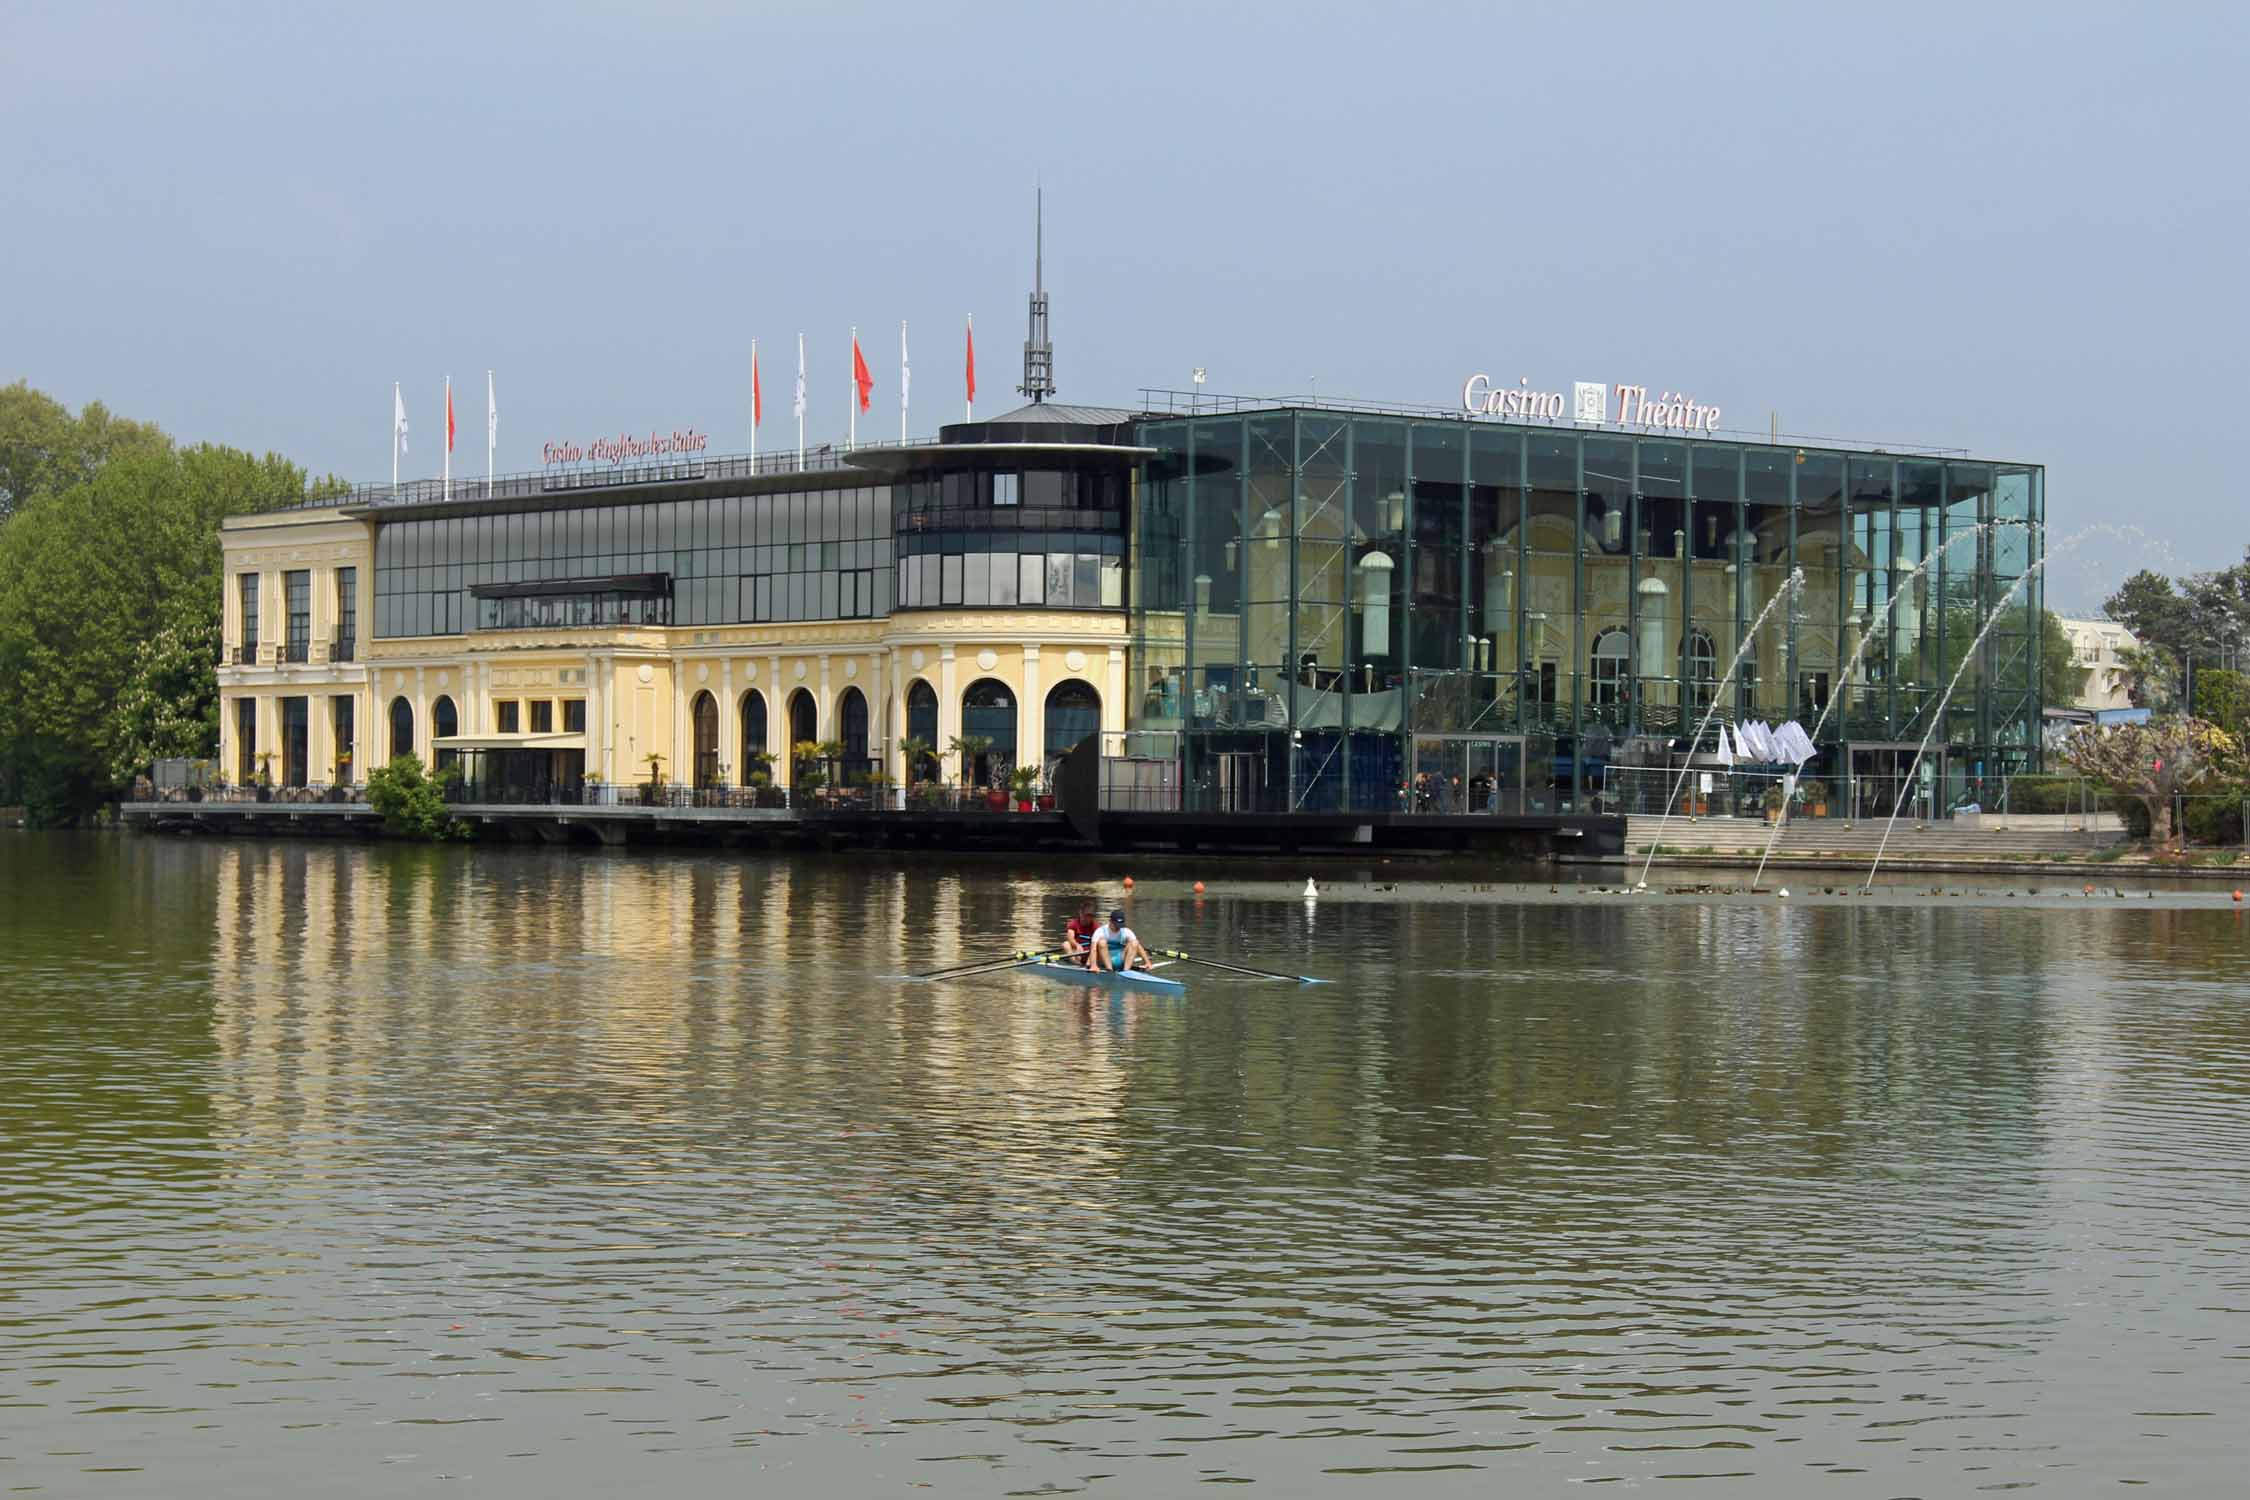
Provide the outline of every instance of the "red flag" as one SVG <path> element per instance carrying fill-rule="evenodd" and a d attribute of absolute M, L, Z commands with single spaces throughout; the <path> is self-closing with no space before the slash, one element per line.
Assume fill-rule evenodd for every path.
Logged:
<path fill-rule="evenodd" d="M 853 374 L 860 410 L 869 411 L 873 382 L 871 374 L 865 362 L 855 335 L 853 341 Z"/>
<path fill-rule="evenodd" d="M 762 392 L 758 356 L 754 345 L 753 352 L 753 427 L 762 426 Z"/>
<path fill-rule="evenodd" d="M 973 321 L 968 325 L 966 339 L 966 394 L 968 401 L 973 402 L 976 391 L 976 382 L 973 331 Z"/>
<path fill-rule="evenodd" d="M 453 403 L 449 379 L 446 389 L 447 419 L 447 436 L 446 441 L 447 451 L 450 452 L 454 449 L 455 421 Z"/>

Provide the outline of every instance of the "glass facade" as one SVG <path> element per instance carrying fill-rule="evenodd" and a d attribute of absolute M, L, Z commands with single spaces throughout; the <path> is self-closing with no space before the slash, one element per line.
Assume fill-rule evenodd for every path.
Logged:
<path fill-rule="evenodd" d="M 913 472 L 892 487 L 898 555 L 897 609 L 976 607 L 1092 609 L 1123 607 L 1128 477 L 1111 461 L 1082 469 L 1021 469 L 980 466 Z"/>
<path fill-rule="evenodd" d="M 1268 810 L 1397 809 L 1438 766 L 1437 785 L 1524 812 L 1611 811 L 1601 793 L 1609 765 L 1679 765 L 1691 747 L 1710 752 L 1722 721 L 1796 719 L 1823 747 L 1810 772 L 1896 773 L 1927 732 L 1955 788 L 2036 764 L 2043 470 L 2037 467 L 1311 409 L 1280 409 L 1146 423 L 1132 584 L 1136 689 L 1128 708 L 1143 746 L 1173 734 L 1203 806 Z"/>
<path fill-rule="evenodd" d="M 873 485 L 387 522 L 376 541 L 375 634 L 382 638 L 454 634 L 469 630 L 652 624 L 685 626 L 859 618 L 883 614 L 893 586 L 889 487 Z M 624 579 L 655 582 L 603 588 Z"/>

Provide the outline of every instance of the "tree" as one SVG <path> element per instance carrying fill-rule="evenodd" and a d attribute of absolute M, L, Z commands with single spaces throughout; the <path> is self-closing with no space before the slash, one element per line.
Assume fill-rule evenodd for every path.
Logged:
<path fill-rule="evenodd" d="M 2194 679 L 2195 716 L 2218 726 L 2242 744 L 2250 734 L 2250 678 L 2240 671 L 2199 667 Z"/>
<path fill-rule="evenodd" d="M 2063 627 L 2060 618 L 2051 611 L 2043 611 L 2041 630 L 2041 677 L 2043 702 L 2050 706 L 2071 703 L 2083 696 L 2091 669 L 2080 665 L 2076 659 L 2076 652 Z"/>
<path fill-rule="evenodd" d="M 2221 728 L 2197 718 L 2173 718 L 2133 724 L 2087 726 L 2074 733 L 2062 746 L 2061 757 L 2082 774 L 2123 795 L 2138 797 L 2148 812 L 2151 841 L 2164 845 L 2175 841 L 2171 806 L 2175 797 L 2216 781 L 2239 779 L 2245 769 L 2239 744 Z"/>
<path fill-rule="evenodd" d="M 99 402 L 89 402 L 75 418 L 64 406 L 20 380 L 0 390 L 0 524 L 38 498 L 89 481 L 102 466 L 114 458 L 161 453 L 169 450 L 172 442 L 154 425 L 115 417 Z"/>
<path fill-rule="evenodd" d="M 280 458 L 211 447 L 176 450 L 168 446 L 106 459 L 91 478 L 41 497 L 0 527 L 0 791 L 11 792 L 42 823 L 74 823 L 93 811 L 159 746 L 167 753 L 215 754 L 215 649 L 207 645 L 222 608 L 220 521 L 225 517 L 303 498 L 303 472 Z M 185 744 L 188 723 L 208 724 L 211 736 L 201 744 Z"/>
<path fill-rule="evenodd" d="M 367 789 L 370 808 L 383 818 L 386 829 L 404 836 L 432 841 L 470 838 L 473 832 L 472 826 L 451 816 L 444 799 L 444 788 L 459 776 L 452 766 L 444 769 L 435 778 L 427 777 L 417 756 L 401 755 L 369 775 Z"/>

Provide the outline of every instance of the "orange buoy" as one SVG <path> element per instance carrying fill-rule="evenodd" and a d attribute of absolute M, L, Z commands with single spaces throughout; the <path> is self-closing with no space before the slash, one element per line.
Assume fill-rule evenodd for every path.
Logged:
<path fill-rule="evenodd" d="M 1128 875 L 1123 880 L 1123 887 L 1128 891 L 1132 889 L 1134 884 L 1132 877 Z"/>
<path fill-rule="evenodd" d="M 2083 894 L 2090 896 L 2094 893 L 2094 888 L 2090 883 L 2083 886 Z"/>
<path fill-rule="evenodd" d="M 1202 895 L 1205 891 L 1205 886 L 1202 881 L 1198 880 L 1193 885 L 1193 891 L 1195 895 Z M 2240 893 L 2236 892 L 2236 899 L 2240 900 Z"/>
<path fill-rule="evenodd" d="M 2232 900 L 2239 905 L 2243 900 L 2243 892 L 2239 889 L 2232 891 Z"/>

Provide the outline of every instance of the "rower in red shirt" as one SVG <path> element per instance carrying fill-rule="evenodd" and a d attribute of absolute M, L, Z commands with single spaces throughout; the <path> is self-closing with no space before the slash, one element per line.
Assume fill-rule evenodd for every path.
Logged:
<path fill-rule="evenodd" d="M 1091 965 L 1092 944 L 1101 924 L 1095 913 L 1095 901 L 1090 897 L 1082 900 L 1078 913 L 1065 926 L 1065 953 L 1081 965 Z"/>

